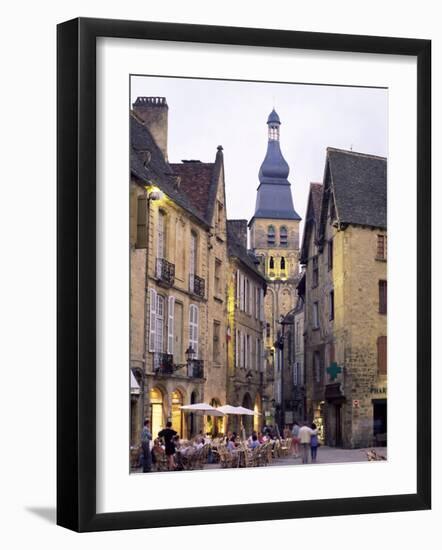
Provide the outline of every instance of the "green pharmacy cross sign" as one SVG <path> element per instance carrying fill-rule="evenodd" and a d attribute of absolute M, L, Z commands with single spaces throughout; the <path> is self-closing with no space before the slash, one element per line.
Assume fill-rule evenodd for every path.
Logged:
<path fill-rule="evenodd" d="M 339 366 L 338 366 L 336 362 L 332 362 L 328 368 L 326 369 L 332 381 L 336 380 L 338 374 L 342 372 L 342 368 Z"/>

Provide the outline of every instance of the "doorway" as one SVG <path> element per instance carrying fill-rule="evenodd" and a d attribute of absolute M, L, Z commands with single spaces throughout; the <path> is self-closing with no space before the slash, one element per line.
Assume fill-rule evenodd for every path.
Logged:
<path fill-rule="evenodd" d="M 254 408 L 255 415 L 253 418 L 253 427 L 254 431 L 258 432 L 261 431 L 261 418 L 260 418 L 262 411 L 262 405 L 261 398 L 259 394 L 257 394 L 255 399 L 255 403 Z"/>
<path fill-rule="evenodd" d="M 172 419 L 171 417 L 172 425 L 172 429 L 176 431 L 180 436 L 181 438 L 184 437 L 183 431 L 182 412 L 181 407 L 183 404 L 183 396 L 179 390 L 172 391 Z"/>
<path fill-rule="evenodd" d="M 342 403 L 341 405 L 340 403 L 335 405 L 335 443 L 336 447 L 342 447 Z"/>
<path fill-rule="evenodd" d="M 151 410 L 150 421 L 153 439 L 154 438 L 158 437 L 158 433 L 164 426 L 163 393 L 157 388 L 152 388 L 150 391 L 150 406 Z"/>
<path fill-rule="evenodd" d="M 387 399 L 380 399 L 378 400 L 373 400 L 373 429 L 374 445 L 379 446 L 387 446 Z"/>

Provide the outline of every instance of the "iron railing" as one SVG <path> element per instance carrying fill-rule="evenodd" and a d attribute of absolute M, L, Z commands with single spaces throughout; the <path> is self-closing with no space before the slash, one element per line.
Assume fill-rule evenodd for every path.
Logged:
<path fill-rule="evenodd" d="M 154 355 L 153 367 L 155 374 L 159 374 L 164 375 L 173 374 L 174 370 L 173 359 L 173 355 L 164 353 L 155 352 Z"/>
<path fill-rule="evenodd" d="M 156 276 L 159 283 L 169 287 L 173 286 L 175 278 L 175 265 L 169 262 L 163 258 L 157 258 L 156 263 Z"/>
<path fill-rule="evenodd" d="M 187 365 L 187 373 L 188 377 L 193 378 L 204 378 L 204 361 L 202 360 L 191 360 Z"/>
<path fill-rule="evenodd" d="M 194 274 L 190 274 L 189 279 L 189 291 L 193 294 L 201 298 L 204 298 L 205 294 L 205 280 L 202 278 Z"/>

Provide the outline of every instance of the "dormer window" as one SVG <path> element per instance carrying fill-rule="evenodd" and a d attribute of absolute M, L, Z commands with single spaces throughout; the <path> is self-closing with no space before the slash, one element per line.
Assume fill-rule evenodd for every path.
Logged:
<path fill-rule="evenodd" d="M 287 247 L 288 241 L 287 228 L 284 226 L 283 225 L 280 229 L 280 246 L 283 247 Z"/>
<path fill-rule="evenodd" d="M 271 246 L 275 245 L 275 229 L 273 225 L 270 225 L 268 228 L 267 238 L 267 242 L 269 246 Z"/>

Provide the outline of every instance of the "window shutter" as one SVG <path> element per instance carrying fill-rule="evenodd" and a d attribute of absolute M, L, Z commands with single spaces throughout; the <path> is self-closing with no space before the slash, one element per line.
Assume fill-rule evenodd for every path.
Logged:
<path fill-rule="evenodd" d="M 149 332 L 149 352 L 155 352 L 156 323 L 156 302 L 157 294 L 154 289 L 150 289 L 149 295 L 150 297 L 150 309 Z"/>
<path fill-rule="evenodd" d="M 245 277 L 244 282 L 244 309 L 245 313 L 248 313 L 248 299 L 249 283 L 248 278 Z"/>
<path fill-rule="evenodd" d="M 167 353 L 173 356 L 174 350 L 174 307 L 175 299 L 172 295 L 168 299 L 168 330 Z"/>
<path fill-rule="evenodd" d="M 249 366 L 249 348 L 248 343 L 249 345 L 249 339 L 247 335 L 248 334 L 244 334 L 244 367 L 246 370 Z"/>
<path fill-rule="evenodd" d="M 197 306 L 194 306 L 194 310 L 195 328 L 194 327 L 195 332 L 194 336 L 195 346 L 194 348 L 195 352 L 195 357 L 198 358 L 198 340 L 199 332 L 198 328 L 199 318 L 199 310 Z"/>
<path fill-rule="evenodd" d="M 264 296 L 263 289 L 260 289 L 259 293 L 259 297 L 260 321 L 264 321 Z"/>
<path fill-rule="evenodd" d="M 378 374 L 384 375 L 387 374 L 387 336 L 381 336 L 377 338 L 378 356 Z"/>
<path fill-rule="evenodd" d="M 198 308 L 195 304 L 191 304 L 189 310 L 189 344 L 195 352 L 195 358 L 198 358 Z"/>
<path fill-rule="evenodd" d="M 238 308 L 240 304 L 240 272 L 238 269 L 236 272 L 236 307 Z"/>
<path fill-rule="evenodd" d="M 240 275 L 240 310 L 243 311 L 244 307 L 244 277 L 241 273 Z"/>
<path fill-rule="evenodd" d="M 147 198 L 143 196 L 137 198 L 137 227 L 136 248 L 147 248 Z"/>
<path fill-rule="evenodd" d="M 235 366 L 238 367 L 239 367 L 239 351 L 240 345 L 239 341 L 240 337 L 240 333 L 239 330 L 236 330 L 235 347 Z"/>

